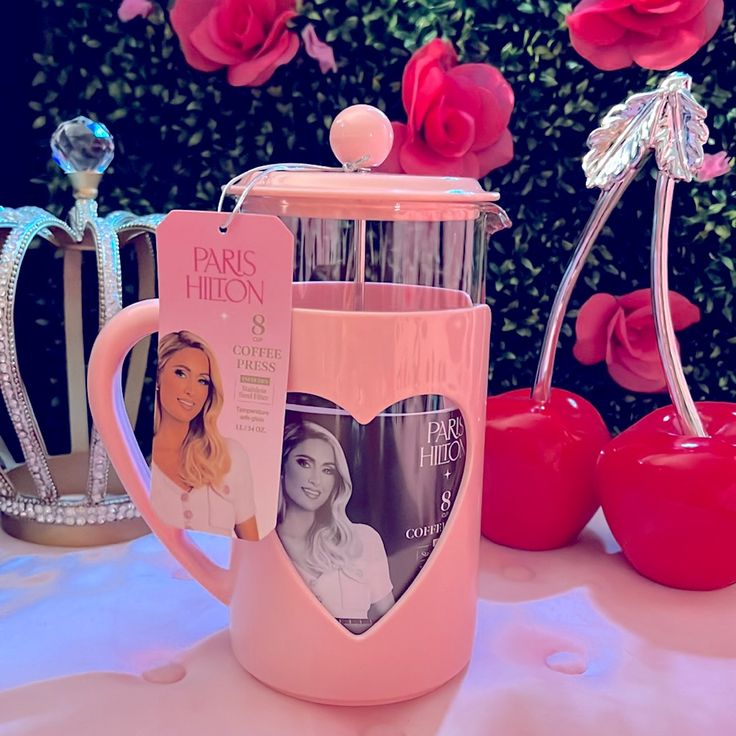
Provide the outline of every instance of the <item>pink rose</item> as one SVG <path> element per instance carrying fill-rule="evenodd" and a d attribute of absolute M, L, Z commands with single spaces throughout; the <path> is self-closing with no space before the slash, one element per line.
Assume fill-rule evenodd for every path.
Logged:
<path fill-rule="evenodd" d="M 309 23 L 302 30 L 301 35 L 304 45 L 306 54 L 317 61 L 320 67 L 321 72 L 325 75 L 328 71 L 337 72 L 337 66 L 332 48 L 318 37 L 313 25 Z"/>
<path fill-rule="evenodd" d="M 729 160 L 727 151 L 722 151 L 716 154 L 705 154 L 703 162 L 696 174 L 696 179 L 701 182 L 705 182 L 730 172 L 732 167 L 732 162 Z"/>
<path fill-rule="evenodd" d="M 582 0 L 566 18 L 572 45 L 578 53 L 599 69 L 608 70 L 620 69 L 635 64 L 647 69 L 662 70 L 671 69 L 691 57 L 712 38 L 721 22 L 724 11 L 724 0 Z"/>
<path fill-rule="evenodd" d="M 295 0 L 177 0 L 171 12 L 171 23 L 179 39 L 187 62 L 197 70 L 211 72 L 227 66 L 228 82 L 235 86 L 257 86 L 266 82 L 278 66 L 288 63 L 296 55 L 299 45 L 298 36 L 287 28 L 288 21 L 296 16 Z"/>
<path fill-rule="evenodd" d="M 651 289 L 640 289 L 620 297 L 605 293 L 596 294 L 586 301 L 579 311 L 575 328 L 577 340 L 572 352 L 583 365 L 591 365 L 605 360 L 611 378 L 622 387 L 631 391 L 654 393 L 666 390 L 666 381 L 657 346 L 651 302 Z M 677 292 L 669 291 L 669 300 L 675 330 L 683 330 L 699 321 L 700 309 Z"/>
<path fill-rule="evenodd" d="M 121 22 L 127 22 L 137 17 L 147 18 L 154 9 L 153 3 L 149 0 L 122 0 L 118 9 L 117 14 Z"/>
<path fill-rule="evenodd" d="M 457 56 L 451 42 L 437 39 L 424 46 L 412 56 L 404 70 L 402 81 L 402 100 L 408 119 L 407 124 L 394 122 L 394 143 L 389 157 L 380 169 L 386 171 L 416 174 L 465 176 L 478 179 L 513 159 L 513 141 L 508 127 L 514 104 L 513 90 L 498 69 L 488 64 L 458 64 Z"/>

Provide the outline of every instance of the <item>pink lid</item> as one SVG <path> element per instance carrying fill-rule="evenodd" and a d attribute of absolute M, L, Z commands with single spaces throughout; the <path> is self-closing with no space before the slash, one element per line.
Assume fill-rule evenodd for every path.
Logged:
<path fill-rule="evenodd" d="M 237 198 L 252 184 L 241 209 L 245 211 L 290 216 L 336 219 L 397 220 L 473 220 L 483 211 L 501 209 L 491 204 L 499 199 L 498 193 L 485 191 L 476 180 L 469 178 L 398 175 L 371 172 L 367 167 L 380 165 L 389 153 L 393 140 L 393 133 L 390 122 L 381 111 L 366 105 L 356 105 L 343 111 L 335 118 L 330 133 L 331 147 L 344 168 L 284 166 L 289 170 L 253 171 L 228 189 L 228 193 Z"/>

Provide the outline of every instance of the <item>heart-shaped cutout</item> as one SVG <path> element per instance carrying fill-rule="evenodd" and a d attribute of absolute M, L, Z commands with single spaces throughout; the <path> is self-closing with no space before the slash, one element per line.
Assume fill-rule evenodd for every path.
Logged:
<path fill-rule="evenodd" d="M 313 394 L 288 394 L 282 461 L 281 493 L 276 531 L 296 570 L 324 607 L 352 633 L 364 633 L 404 595 L 424 566 L 448 521 L 463 478 L 466 453 L 465 425 L 461 411 L 444 396 L 419 396 L 403 400 L 385 409 L 367 424 L 362 424 L 340 407 Z"/>

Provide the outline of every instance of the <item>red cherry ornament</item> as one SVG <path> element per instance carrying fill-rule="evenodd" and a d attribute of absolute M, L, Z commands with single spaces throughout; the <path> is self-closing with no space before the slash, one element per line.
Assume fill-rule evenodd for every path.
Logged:
<path fill-rule="evenodd" d="M 531 389 L 520 389 L 488 398 L 487 409 L 483 500 L 481 527 L 483 535 L 495 542 L 520 549 L 535 550 L 555 549 L 573 542 L 598 508 L 593 481 L 597 456 L 610 437 L 603 420 L 597 410 L 586 400 L 569 391 L 553 388 L 547 401 L 531 399 Z"/>
<path fill-rule="evenodd" d="M 668 586 L 693 590 L 712 590 L 736 583 L 736 404 L 724 402 L 696 402 L 697 409 L 709 437 L 685 436 L 675 408 L 670 405 L 648 415 L 615 438 L 601 453 L 595 472 L 596 486 L 607 521 L 626 558 L 639 573 L 650 579 Z"/>

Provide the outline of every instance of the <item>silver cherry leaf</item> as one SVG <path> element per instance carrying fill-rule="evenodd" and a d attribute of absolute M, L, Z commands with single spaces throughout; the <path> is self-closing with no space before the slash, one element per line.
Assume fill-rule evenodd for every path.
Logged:
<path fill-rule="evenodd" d="M 582 164 L 588 188 L 598 187 L 607 191 L 629 170 L 637 167 L 652 146 L 652 135 L 664 105 L 664 97 L 661 90 L 631 95 L 625 102 L 613 107 L 603 118 L 600 126 L 589 135 L 587 143 L 590 150 L 584 157 Z"/>
<path fill-rule="evenodd" d="M 686 75 L 674 74 L 669 76 L 661 86 L 666 89 L 665 105 L 654 132 L 652 143 L 654 147 L 658 168 L 667 175 L 679 181 L 691 182 L 703 162 L 704 156 L 703 146 L 708 140 L 709 132 L 705 120 L 708 112 L 695 100 L 690 91 L 691 79 Z"/>

